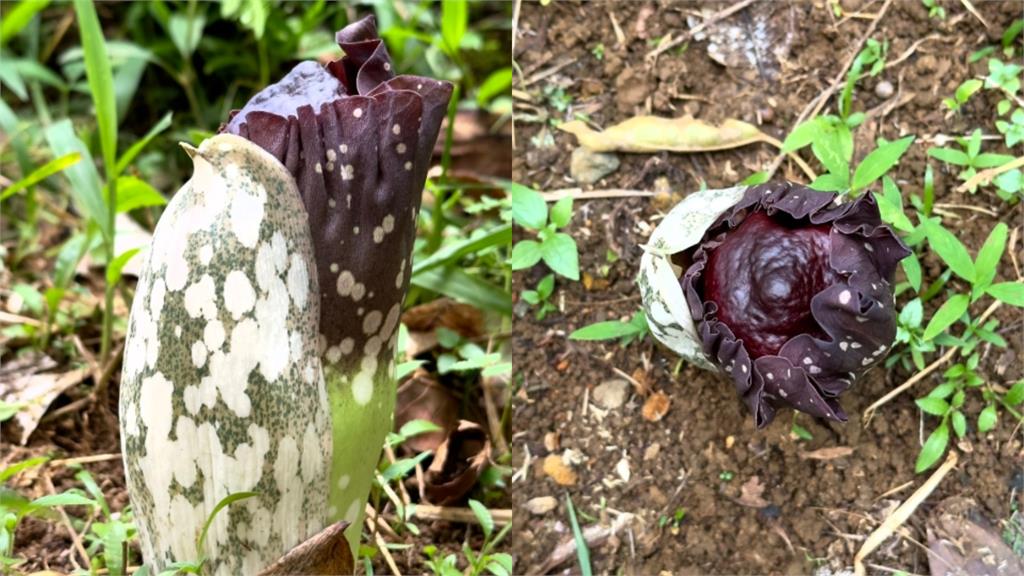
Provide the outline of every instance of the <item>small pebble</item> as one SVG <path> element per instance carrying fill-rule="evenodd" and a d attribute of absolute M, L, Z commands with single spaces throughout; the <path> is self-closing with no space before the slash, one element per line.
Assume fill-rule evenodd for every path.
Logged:
<path fill-rule="evenodd" d="M 624 380 L 610 380 L 602 383 L 595 387 L 592 393 L 592 397 L 595 403 L 605 409 L 616 409 L 621 407 L 625 402 L 628 396 L 630 384 Z"/>
<path fill-rule="evenodd" d="M 556 498 L 549 496 L 542 496 L 529 499 L 524 505 L 527 511 L 534 515 L 543 515 L 557 508 L 558 502 Z"/>
<path fill-rule="evenodd" d="M 547 432 L 544 437 L 544 443 L 545 449 L 549 452 L 554 452 L 558 450 L 560 446 L 560 434 L 557 432 Z"/>
<path fill-rule="evenodd" d="M 655 459 L 658 457 L 661 448 L 660 443 L 655 442 L 647 447 L 644 452 L 643 459 L 645 461 L 650 461 Z"/>
<path fill-rule="evenodd" d="M 878 97 L 883 99 L 887 99 L 892 96 L 894 92 L 894 88 L 892 84 L 888 81 L 883 80 L 875 86 L 875 93 Z"/>

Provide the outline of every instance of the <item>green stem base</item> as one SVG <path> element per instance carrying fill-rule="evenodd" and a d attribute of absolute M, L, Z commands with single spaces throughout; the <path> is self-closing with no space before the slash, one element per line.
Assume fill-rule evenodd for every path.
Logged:
<path fill-rule="evenodd" d="M 352 394 L 351 376 L 342 373 L 340 366 L 323 366 L 330 404 L 333 433 L 333 456 L 330 476 L 329 515 L 332 521 L 346 520 L 351 522 L 345 533 L 354 555 L 358 552 L 365 509 L 373 478 L 386 436 L 392 429 L 396 395 L 396 385 L 391 368 L 378 371 L 373 386 L 373 395 L 366 404 L 360 405 Z"/>

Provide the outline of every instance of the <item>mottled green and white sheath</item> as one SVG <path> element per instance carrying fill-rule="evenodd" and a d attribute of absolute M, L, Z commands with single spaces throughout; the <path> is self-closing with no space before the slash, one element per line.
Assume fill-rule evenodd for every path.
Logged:
<path fill-rule="evenodd" d="M 158 225 L 131 311 L 121 386 L 121 436 L 128 484 L 146 563 L 159 570 L 173 561 L 194 561 L 205 555 L 207 574 L 254 574 L 326 525 L 328 473 L 332 448 L 328 400 L 318 352 L 319 289 L 308 222 L 295 182 L 284 166 L 260 147 L 235 135 L 218 135 L 189 150 L 194 163 L 194 175 L 172 199 Z M 256 491 L 260 496 L 240 501 L 219 512 L 210 529 L 204 550 L 196 550 L 197 534 L 216 504 L 229 494 Z"/>

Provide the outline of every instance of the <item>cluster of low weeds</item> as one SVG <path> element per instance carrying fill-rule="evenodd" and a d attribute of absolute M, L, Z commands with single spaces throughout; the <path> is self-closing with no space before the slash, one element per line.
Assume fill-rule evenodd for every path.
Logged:
<path fill-rule="evenodd" d="M 980 127 L 943 145 L 926 148 L 928 160 L 919 183 L 904 182 L 902 188 L 920 191 L 906 194 L 890 174 L 917 139 L 913 134 L 891 141 L 880 137 L 872 150 L 855 151 L 855 132 L 867 119 L 865 112 L 854 111 L 853 97 L 858 82 L 883 72 L 888 54 L 888 42 L 869 39 L 850 67 L 845 83 L 836 98 L 835 113 L 817 116 L 796 126 L 785 140 L 782 153 L 808 148 L 824 170 L 809 186 L 824 192 L 837 192 L 851 199 L 866 193 L 875 195 L 882 217 L 914 251 L 902 264 L 903 275 L 894 290 L 901 305 L 895 346 L 885 362 L 886 369 L 898 366 L 906 373 L 924 370 L 938 352 L 955 348 L 954 361 L 928 393 L 916 400 L 930 430 L 916 459 L 915 470 L 920 473 L 934 466 L 946 451 L 952 438 L 965 439 L 973 428 L 981 435 L 993 430 L 1002 417 L 1021 423 L 1024 406 L 1024 380 L 1011 383 L 992 381 L 980 367 L 985 359 L 995 357 L 1008 346 L 998 319 L 992 317 L 993 303 L 1024 308 L 1024 287 L 1019 278 L 996 281 L 1011 231 L 1003 221 L 993 224 L 981 246 L 966 246 L 956 235 L 960 215 L 936 205 L 934 180 L 936 169 L 962 182 L 961 202 L 971 203 L 981 194 L 998 199 L 1000 216 L 1017 209 L 1024 196 L 1023 159 L 986 150 L 985 133 L 995 132 L 1004 148 L 1020 150 L 1024 137 L 1024 107 L 1021 103 L 1021 36 L 1024 20 L 1016 20 L 1007 28 L 998 45 L 988 46 L 968 56 L 971 64 L 985 60 L 987 74 L 965 80 L 942 104 L 949 117 L 986 109 L 973 101 L 986 97 L 998 100 L 985 131 Z M 543 196 L 525 185 L 511 190 L 513 219 L 524 230 L 524 238 L 513 246 L 512 268 L 521 271 L 542 263 L 552 272 L 518 294 L 529 305 L 536 320 L 558 311 L 555 296 L 559 283 L 579 280 L 578 250 L 571 236 L 563 231 L 572 219 L 572 199 L 564 198 L 547 207 Z M 602 321 L 571 332 L 570 340 L 618 340 L 623 347 L 649 333 L 642 310 L 627 319 Z M 938 261 L 942 270 L 936 278 L 926 277 L 921 261 Z M 770 175 L 759 171 L 742 182 L 751 186 L 767 181 Z M 810 433 L 794 422 L 794 439 L 811 439 Z"/>

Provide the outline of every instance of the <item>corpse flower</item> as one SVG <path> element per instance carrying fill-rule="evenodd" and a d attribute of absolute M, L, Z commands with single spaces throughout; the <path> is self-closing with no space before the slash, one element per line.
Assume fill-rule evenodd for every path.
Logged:
<path fill-rule="evenodd" d="M 774 183 L 757 186 L 702 191 L 691 195 L 674 207 L 653 233 L 642 258 L 639 283 L 652 334 L 672 350 L 701 367 L 727 373 L 761 429 L 771 421 L 778 407 L 787 405 L 814 416 L 841 421 L 847 420 L 837 398 L 866 370 L 884 357 L 896 333 L 896 314 L 891 286 L 896 264 L 910 252 L 899 238 L 880 220 L 878 208 L 870 193 L 841 204 L 836 194 L 819 192 L 796 184 Z"/>
<path fill-rule="evenodd" d="M 431 154 L 452 90 L 451 84 L 425 78 L 395 75 L 371 17 L 342 29 L 336 37 L 346 56 L 324 68 L 313 62 L 300 63 L 281 81 L 260 92 L 215 135 L 196 148 L 184 146 L 195 164 L 193 176 L 174 196 L 157 226 L 132 306 L 125 351 L 120 410 L 126 475 L 146 563 L 159 572 L 176 562 L 204 560 L 204 574 L 255 574 L 265 568 L 277 570 L 347 522 L 350 549 L 357 550 L 364 506 L 384 438 L 391 427 L 395 400 L 394 349 L 402 302 L 408 287 L 416 219 Z M 203 543 L 195 541 L 207 519 L 227 496 L 252 493 L 217 513 Z M 311 564 L 300 562 L 290 567 L 302 573 Z"/>

